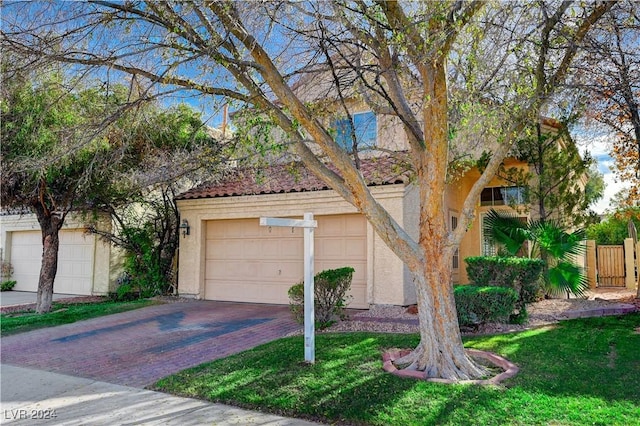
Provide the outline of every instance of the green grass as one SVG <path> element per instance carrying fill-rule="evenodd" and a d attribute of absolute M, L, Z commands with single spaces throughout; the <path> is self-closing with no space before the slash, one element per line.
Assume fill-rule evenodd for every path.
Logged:
<path fill-rule="evenodd" d="M 509 334 L 468 338 L 464 346 L 496 352 L 520 366 L 520 374 L 499 386 L 445 385 L 395 377 L 382 371 L 381 350 L 393 347 L 414 347 L 418 342 L 418 336 L 366 333 L 318 334 L 316 340 L 316 365 L 308 365 L 303 362 L 303 337 L 285 338 L 228 358 L 201 365 L 161 380 L 153 388 L 166 392 L 235 405 L 288 416 L 313 419 L 333 424 L 416 425 L 640 425 L 640 313 L 624 316 L 566 321 L 556 326 Z"/>
<path fill-rule="evenodd" d="M 136 300 L 138 301 L 118 302 L 109 301 L 105 302 L 80 304 L 66 304 L 54 302 L 52 308 L 51 312 L 43 314 L 36 314 L 33 310 L 0 315 L 0 331 L 3 336 L 25 332 L 37 329 L 71 323 L 96 317 L 118 313 L 136 309 L 158 303 L 150 300 Z"/>

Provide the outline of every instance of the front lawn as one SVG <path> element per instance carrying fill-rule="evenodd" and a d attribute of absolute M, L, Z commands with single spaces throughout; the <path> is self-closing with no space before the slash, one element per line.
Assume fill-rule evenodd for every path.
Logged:
<path fill-rule="evenodd" d="M 106 301 L 108 302 L 76 304 L 69 304 L 54 302 L 52 308 L 51 312 L 43 314 L 36 314 L 33 310 L 0 315 L 0 332 L 4 336 L 29 331 L 41 328 L 55 326 L 106 315 L 118 313 L 140 308 L 158 303 L 159 302 L 148 300 L 135 300 L 137 301 L 120 302 Z"/>
<path fill-rule="evenodd" d="M 154 389 L 176 394 L 235 405 L 288 416 L 312 419 L 326 423 L 390 425 L 640 425 L 640 313 L 631 315 L 566 321 L 558 325 L 511 334 L 466 338 L 465 346 L 494 352 L 506 357 L 520 367 L 520 373 L 499 387 L 436 384 L 396 377 L 382 371 L 381 352 L 384 348 L 416 346 L 418 336 L 368 333 L 320 334 L 316 338 L 316 365 L 310 366 L 303 363 L 303 337 L 285 338 L 228 358 L 201 365 L 159 381 Z"/>

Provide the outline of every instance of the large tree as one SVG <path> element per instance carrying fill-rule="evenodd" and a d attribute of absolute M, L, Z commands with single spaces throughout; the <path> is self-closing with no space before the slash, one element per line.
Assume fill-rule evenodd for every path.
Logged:
<path fill-rule="evenodd" d="M 604 125 L 613 134 L 610 154 L 615 161 L 615 173 L 621 181 L 631 184 L 625 200 L 625 205 L 631 206 L 640 204 L 640 3 L 633 0 L 625 0 L 607 13 L 587 39 L 586 55 L 578 64 L 575 83 L 584 90 L 587 117 L 594 122 Z"/>
<path fill-rule="evenodd" d="M 35 214 L 42 232 L 43 255 L 38 287 L 36 311 L 40 313 L 50 311 L 54 280 L 57 270 L 59 232 L 69 212 L 82 201 L 86 200 L 93 182 L 99 179 L 93 161 L 104 149 L 99 143 L 85 139 L 85 132 L 89 133 L 91 129 L 85 125 L 91 115 L 89 102 L 81 101 L 79 96 L 73 95 L 63 86 L 61 78 L 54 74 L 47 75 L 35 82 L 32 76 L 13 75 L 10 79 L 3 71 L 2 104 L 2 207 L 30 210 Z"/>
<path fill-rule="evenodd" d="M 614 3 L 605 2 L 577 2 L 487 3 L 480 1 L 366 2 L 356 0 L 324 2 L 159 2 L 155 1 L 66 3 L 44 12 L 41 6 L 4 7 L 3 46 L 35 60 L 49 58 L 84 67 L 100 66 L 110 70 L 133 74 L 164 86 L 232 100 L 270 118 L 289 139 L 291 150 L 307 167 L 362 213 L 377 233 L 413 273 L 419 310 L 421 343 L 406 360 L 410 368 L 424 371 L 425 376 L 457 380 L 481 377 L 487 373 L 465 353 L 456 319 L 450 260 L 474 216 L 476 202 L 527 123 L 535 122 L 566 76 L 588 30 Z M 408 145 L 420 204 L 418 238 L 412 237 L 371 194 L 358 168 L 358 150 L 345 150 L 336 142 L 330 120 L 321 119 L 317 106 L 329 102 L 347 111 L 354 100 L 368 104 L 373 111 L 396 121 Z M 465 152 L 480 138 L 494 142 L 493 156 L 465 200 L 457 230 L 447 231 L 443 201 L 452 153 Z"/>
<path fill-rule="evenodd" d="M 139 97 L 132 103 L 130 90 L 120 85 L 105 87 L 84 87 L 70 84 L 61 74 L 42 69 L 28 73 L 18 69 L 16 62 L 3 64 L 3 83 L 1 100 L 2 138 L 2 207 L 34 213 L 40 225 L 43 249 L 37 296 L 36 312 L 43 313 L 51 309 L 58 262 L 59 233 L 68 215 L 105 211 L 117 218 L 116 209 L 141 199 L 148 188 L 169 183 L 203 165 L 193 160 L 194 155 L 184 156 L 184 152 L 192 153 L 214 148 L 213 139 L 207 135 L 197 114 L 184 107 L 163 111 L 152 105 L 146 105 Z M 161 257 L 171 259 L 177 243 L 177 213 L 171 222 L 173 226 L 167 229 Z"/>

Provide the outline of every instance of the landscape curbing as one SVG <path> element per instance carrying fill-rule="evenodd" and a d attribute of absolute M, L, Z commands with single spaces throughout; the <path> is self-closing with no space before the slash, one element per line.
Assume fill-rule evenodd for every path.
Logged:
<path fill-rule="evenodd" d="M 621 315 L 635 312 L 637 308 L 633 305 L 624 304 L 617 307 L 595 309 L 587 310 L 573 311 L 569 311 L 563 314 L 563 319 L 572 319 L 593 317 L 602 316 Z"/>
<path fill-rule="evenodd" d="M 514 376 L 519 372 L 519 368 L 515 364 L 500 356 L 490 352 L 473 349 L 464 349 L 470 356 L 487 360 L 492 364 L 504 370 L 503 372 L 489 379 L 477 380 L 464 380 L 460 381 L 436 378 L 426 378 L 424 371 L 412 370 L 400 370 L 394 365 L 394 361 L 409 354 L 411 350 L 403 350 L 395 349 L 384 352 L 382 356 L 384 371 L 395 375 L 399 377 L 410 378 L 437 383 L 452 384 L 496 385 L 505 380 Z"/>

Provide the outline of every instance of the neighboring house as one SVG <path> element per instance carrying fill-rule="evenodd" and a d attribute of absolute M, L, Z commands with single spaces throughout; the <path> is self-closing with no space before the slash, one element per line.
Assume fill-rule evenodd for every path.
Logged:
<path fill-rule="evenodd" d="M 366 308 L 373 304 L 408 305 L 416 302 L 415 290 L 410 273 L 400 260 L 375 233 L 364 217 L 357 210 L 301 165 L 296 163 L 275 165 L 259 171 L 237 170 L 221 182 L 202 185 L 176 197 L 181 216 L 190 225 L 190 234 L 180 239 L 178 283 L 180 294 L 202 299 L 247 302 L 288 304 L 288 288 L 303 279 L 303 241 L 301 228 L 269 228 L 258 226 L 261 216 L 301 218 L 305 212 L 312 212 L 319 223 L 315 233 L 315 271 L 351 265 L 355 269 L 350 306 L 354 308 Z M 361 170 L 375 197 L 410 234 L 417 235 L 418 216 L 418 195 L 409 173 L 397 157 L 380 156 L 361 159 Z M 463 259 L 469 256 L 494 254 L 496 249 L 483 238 L 481 225 L 487 212 L 492 208 L 512 210 L 509 204 L 519 204 L 523 195 L 523 188 L 510 186 L 496 177 L 483 192 L 476 209 L 476 218 L 462 241 L 458 253 L 451 259 L 455 283 L 468 283 Z M 480 172 L 473 168 L 449 186 L 444 198 L 448 223 L 451 228 L 456 228 L 463 201 Z M 507 166 L 528 167 L 514 159 L 506 159 Z M 378 132 L 377 147 L 381 143 Z"/>
<path fill-rule="evenodd" d="M 104 295 L 111 291 L 114 278 L 111 272 L 117 269 L 113 267 L 113 254 L 109 244 L 102 242 L 94 235 L 86 233 L 84 223 L 70 216 L 66 217 L 65 224 L 59 233 L 60 241 L 57 273 L 54 283 L 54 292 L 59 293 L 79 295 Z M 10 262 L 13 268 L 12 279 L 16 281 L 15 291 L 37 291 L 42 258 L 42 235 L 35 215 L 28 213 L 23 214 L 0 214 L 0 250 L 4 261 Z"/>

